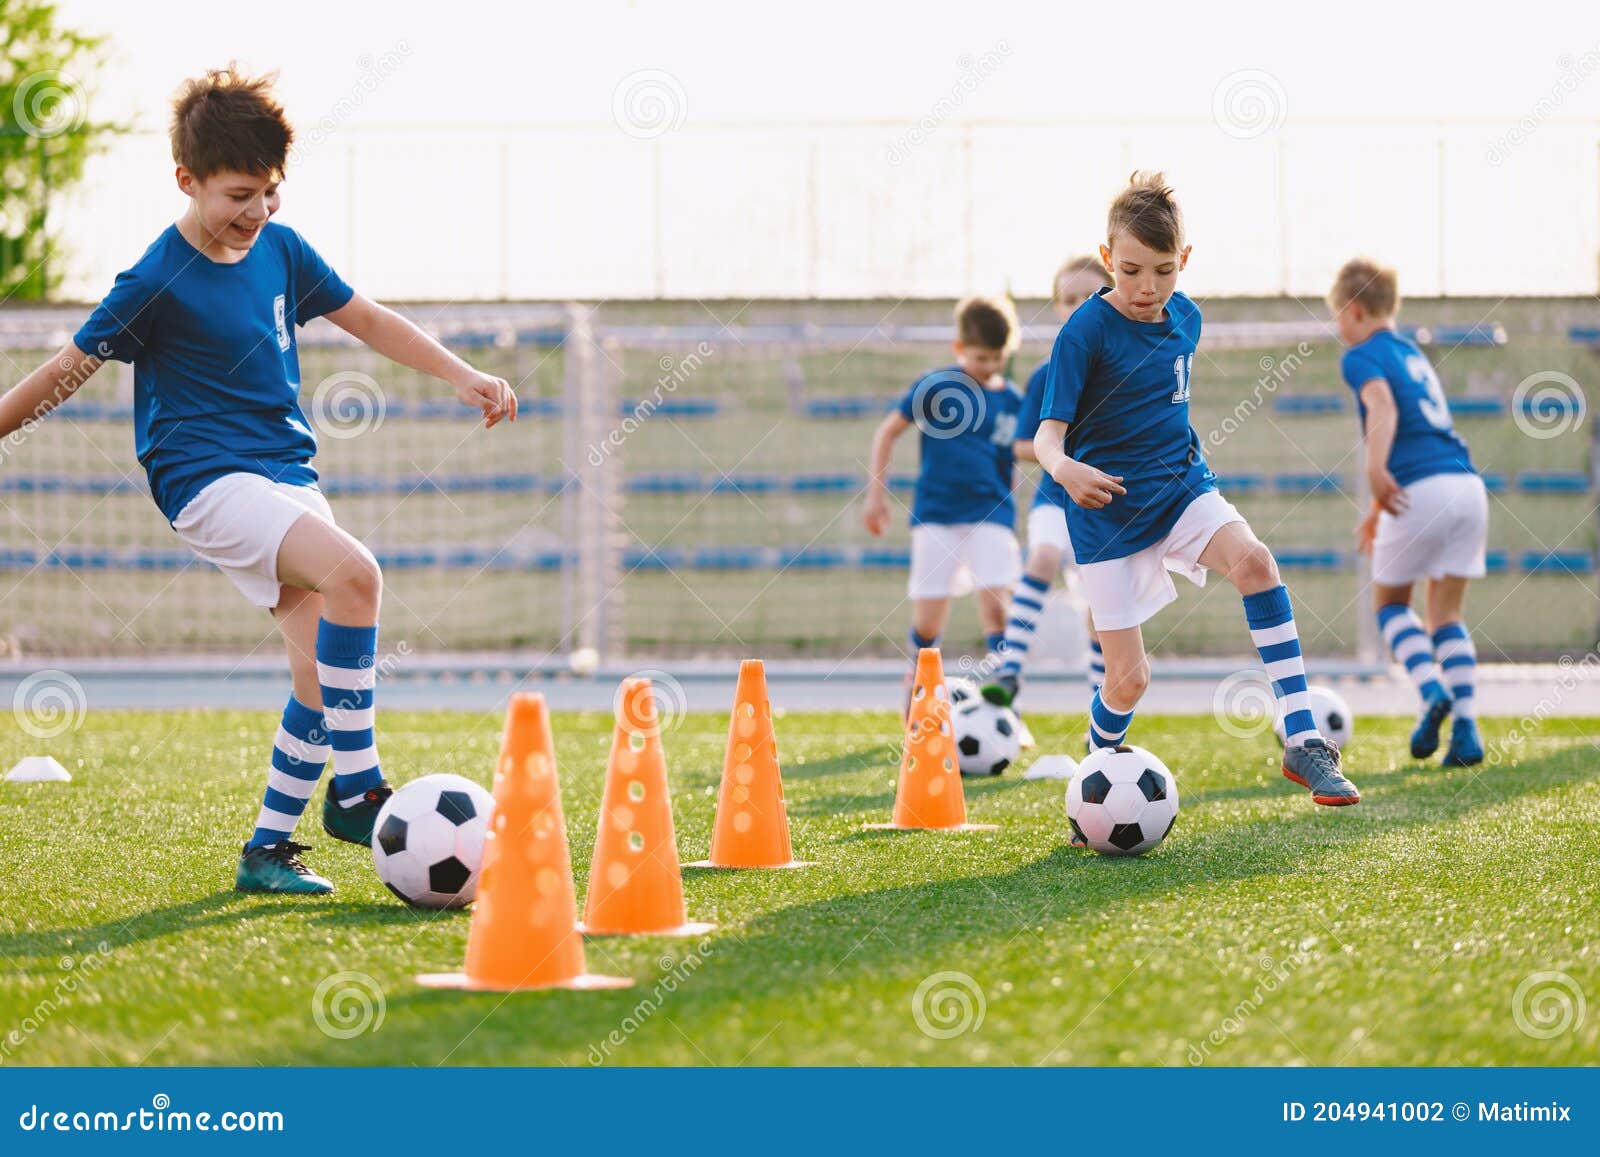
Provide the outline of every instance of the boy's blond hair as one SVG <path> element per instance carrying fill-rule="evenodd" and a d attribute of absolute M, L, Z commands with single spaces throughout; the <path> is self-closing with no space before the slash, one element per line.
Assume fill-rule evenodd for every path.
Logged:
<path fill-rule="evenodd" d="M 202 181 L 222 170 L 281 178 L 295 134 L 273 90 L 276 74 L 248 76 L 231 63 L 226 68 L 209 70 L 205 75 L 185 81 L 174 98 L 169 136 L 174 160 Z"/>
<path fill-rule="evenodd" d="M 1173 189 L 1167 185 L 1162 172 L 1136 171 L 1131 174 L 1128 186 L 1114 199 L 1108 215 L 1107 246 L 1113 246 L 1117 234 L 1127 232 L 1157 253 L 1177 253 L 1184 247 L 1184 228 L 1182 212 L 1175 198 Z"/>
<path fill-rule="evenodd" d="M 1398 276 L 1396 270 L 1367 257 L 1357 257 L 1346 262 L 1337 275 L 1328 296 L 1329 303 L 1337 310 L 1351 303 L 1358 303 L 1372 316 L 1382 318 L 1393 316 L 1399 308 Z"/>
<path fill-rule="evenodd" d="M 1100 259 L 1093 256 L 1078 256 L 1067 260 L 1056 272 L 1052 285 L 1052 303 L 1059 303 L 1063 297 L 1062 289 L 1063 283 L 1079 275 L 1087 275 L 1095 277 L 1104 285 L 1111 285 L 1112 281 Z"/>
<path fill-rule="evenodd" d="M 978 296 L 961 299 L 955 307 L 954 316 L 957 338 L 963 345 L 1009 352 L 1015 349 L 1020 341 L 1020 326 L 1014 307 L 1008 299 Z"/>

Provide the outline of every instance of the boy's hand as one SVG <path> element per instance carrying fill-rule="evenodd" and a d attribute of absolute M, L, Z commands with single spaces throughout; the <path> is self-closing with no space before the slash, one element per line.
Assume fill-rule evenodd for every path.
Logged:
<path fill-rule="evenodd" d="M 882 494 L 872 494 L 867 498 L 863 514 L 863 520 L 867 530 L 875 537 L 881 537 L 887 529 L 890 517 L 887 499 Z"/>
<path fill-rule="evenodd" d="M 1383 510 L 1393 515 L 1398 515 L 1406 509 L 1408 499 L 1403 489 L 1386 467 L 1379 466 L 1369 471 L 1368 477 L 1374 503 Z"/>
<path fill-rule="evenodd" d="M 462 403 L 479 408 L 485 420 L 485 429 L 491 428 L 503 419 L 516 420 L 517 410 L 517 397 L 505 379 L 474 371 L 453 383 L 458 398 Z"/>
<path fill-rule="evenodd" d="M 1121 484 L 1123 476 L 1112 476 L 1084 463 L 1068 458 L 1052 470 L 1052 478 L 1066 489 L 1069 495 L 1076 504 L 1086 509 L 1099 509 L 1109 504 L 1116 495 L 1124 495 L 1128 492 Z"/>
<path fill-rule="evenodd" d="M 1377 528 L 1379 516 L 1383 511 L 1375 504 L 1358 523 L 1355 532 L 1359 553 L 1369 555 L 1372 550 Z"/>

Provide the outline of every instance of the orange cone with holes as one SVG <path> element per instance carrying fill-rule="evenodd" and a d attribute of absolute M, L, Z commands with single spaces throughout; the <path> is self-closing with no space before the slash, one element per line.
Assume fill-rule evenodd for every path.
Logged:
<path fill-rule="evenodd" d="M 774 729 L 763 664 L 758 660 L 745 660 L 740 668 L 709 859 L 686 865 L 692 867 L 747 869 L 783 869 L 810 866 L 793 858 Z"/>
<path fill-rule="evenodd" d="M 907 724 L 892 822 L 866 825 L 872 829 L 957 831 L 994 830 L 996 825 L 967 823 L 965 802 L 955 738 L 952 732 L 950 702 L 944 679 L 940 651 L 925 647 L 919 651 Z"/>
<path fill-rule="evenodd" d="M 715 925 L 687 921 L 658 714 L 649 678 L 629 678 L 620 686 L 616 714 L 616 722 L 589 881 L 582 932 L 594 935 L 701 935 Z"/>
<path fill-rule="evenodd" d="M 560 987 L 578 989 L 627 987 L 632 980 L 586 974 L 583 942 L 576 929 L 574 892 L 548 714 L 542 694 L 513 694 L 507 713 L 502 749 L 494 779 L 495 808 L 486 841 L 477 897 L 471 919 L 464 972 L 418 976 L 425 986 L 503 991 Z"/>

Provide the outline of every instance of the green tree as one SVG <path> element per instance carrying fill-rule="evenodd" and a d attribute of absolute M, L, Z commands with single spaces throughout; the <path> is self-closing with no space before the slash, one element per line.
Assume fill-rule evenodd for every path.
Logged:
<path fill-rule="evenodd" d="M 88 93 L 83 82 L 103 60 L 103 39 L 61 27 L 53 0 L 0 0 L 0 178 L 0 300 L 42 300 L 59 278 L 59 253 L 48 229 L 51 200 L 82 177 L 86 161 L 117 126 L 92 122 L 88 114 Z"/>

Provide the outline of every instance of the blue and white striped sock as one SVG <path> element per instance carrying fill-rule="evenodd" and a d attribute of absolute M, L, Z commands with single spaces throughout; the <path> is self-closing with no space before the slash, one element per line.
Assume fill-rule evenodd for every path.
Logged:
<path fill-rule="evenodd" d="M 1273 687 L 1284 723 L 1287 746 L 1299 746 L 1309 739 L 1322 738 L 1311 710 L 1302 654 L 1287 588 L 1281 584 L 1268 590 L 1242 596 L 1251 635 Z"/>
<path fill-rule="evenodd" d="M 1447 697 L 1448 693 L 1442 681 L 1432 645 L 1422 623 L 1407 603 L 1391 603 L 1378 608 L 1377 618 L 1382 635 L 1395 659 L 1404 665 L 1409 676 L 1424 699 Z"/>
<path fill-rule="evenodd" d="M 1087 677 L 1092 691 L 1098 691 L 1105 681 L 1105 665 L 1103 652 L 1100 642 L 1097 638 L 1089 640 L 1088 649 Z"/>
<path fill-rule="evenodd" d="M 1454 699 L 1454 714 L 1459 719 L 1476 719 L 1475 688 L 1476 654 L 1473 642 L 1463 622 L 1452 622 L 1439 627 L 1432 635 L 1434 650 L 1444 679 L 1448 680 L 1450 693 Z"/>
<path fill-rule="evenodd" d="M 335 773 L 330 789 L 338 804 L 348 807 L 358 801 L 365 792 L 384 783 L 375 742 L 374 692 L 376 679 L 375 662 L 378 628 L 337 625 L 324 619 L 319 624 L 317 643 L 317 666 Z"/>
<path fill-rule="evenodd" d="M 1049 588 L 1049 583 L 1024 573 L 1013 587 L 1010 614 L 1003 637 L 1002 662 L 998 674 L 1020 679 L 1037 627 L 1037 621 Z"/>
<path fill-rule="evenodd" d="M 290 695 L 275 740 L 268 783 L 254 831 L 247 844 L 247 849 L 273 844 L 290 837 L 328 762 L 330 750 L 322 712 L 306 706 Z"/>
<path fill-rule="evenodd" d="M 1104 747 L 1111 747 L 1124 742 L 1134 714 L 1132 709 L 1125 713 L 1119 713 L 1108 707 L 1102 699 L 1101 692 L 1097 689 L 1092 698 L 1088 736 L 1088 745 L 1091 752 Z"/>

